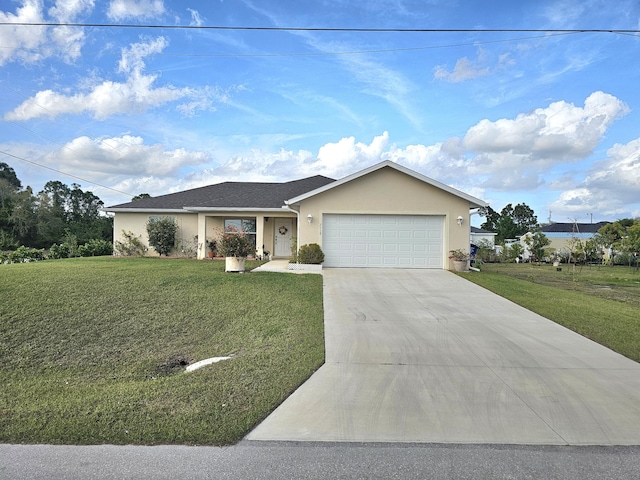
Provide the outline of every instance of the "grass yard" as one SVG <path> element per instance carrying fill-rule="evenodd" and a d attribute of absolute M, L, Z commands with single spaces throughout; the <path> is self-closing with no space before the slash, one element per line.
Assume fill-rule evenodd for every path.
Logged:
<path fill-rule="evenodd" d="M 551 265 L 521 264 L 483 264 L 481 273 L 473 272 L 460 274 L 465 278 L 539 314 L 571 329 L 631 359 L 640 362 L 640 272 L 629 267 L 593 266 L 575 267 L 563 264 L 561 272 Z"/>
<path fill-rule="evenodd" d="M 0 266 L 0 443 L 99 444 L 183 444 L 222 445 L 235 443 L 267 415 L 324 362 L 322 279 L 319 275 L 290 275 L 271 273 L 224 274 L 224 262 L 175 259 L 102 257 L 62 260 Z M 209 358 L 230 355 L 234 358 L 184 374 L 185 364 Z"/>

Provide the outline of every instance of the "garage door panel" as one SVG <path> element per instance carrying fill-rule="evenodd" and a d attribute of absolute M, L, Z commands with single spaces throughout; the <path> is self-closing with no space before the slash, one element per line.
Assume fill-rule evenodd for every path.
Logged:
<path fill-rule="evenodd" d="M 358 215 L 325 214 L 323 218 L 323 248 L 325 255 L 325 267 L 374 267 L 397 268 L 443 268 L 443 242 L 444 216 L 426 216 Z"/>

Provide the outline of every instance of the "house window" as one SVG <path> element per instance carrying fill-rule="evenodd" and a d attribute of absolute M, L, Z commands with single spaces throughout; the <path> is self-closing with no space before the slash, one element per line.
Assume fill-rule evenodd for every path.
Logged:
<path fill-rule="evenodd" d="M 174 216 L 149 216 L 149 222 L 152 223 L 158 221 L 163 220 L 167 218 L 171 219 L 175 222 L 176 221 L 176 217 Z"/>
<path fill-rule="evenodd" d="M 253 246 L 254 250 L 256 246 L 256 219 L 225 219 L 224 224 L 225 232 L 230 227 L 234 228 L 247 234 Z"/>

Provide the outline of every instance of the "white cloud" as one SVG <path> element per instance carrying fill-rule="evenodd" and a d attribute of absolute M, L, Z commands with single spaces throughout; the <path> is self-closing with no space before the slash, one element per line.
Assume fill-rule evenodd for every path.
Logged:
<path fill-rule="evenodd" d="M 476 62 L 471 61 L 467 57 L 463 57 L 458 59 L 452 71 L 448 71 L 445 66 L 439 65 L 434 68 L 434 78 L 452 83 L 460 83 L 470 79 L 488 75 L 491 70 L 487 67 L 482 67 Z"/>
<path fill-rule="evenodd" d="M 190 26 L 201 26 L 204 24 L 204 20 L 201 16 L 198 11 L 190 8 L 186 9 L 190 12 L 191 18 Z"/>
<path fill-rule="evenodd" d="M 594 151 L 613 122 L 629 112 L 629 108 L 619 99 L 611 95 L 599 91 L 592 93 L 585 101 L 583 108 L 563 101 L 555 102 L 544 108 L 539 108 L 529 113 L 518 115 L 515 119 L 483 120 L 468 130 L 463 140 L 463 145 L 466 150 L 485 155 L 482 167 L 485 171 L 511 169 L 533 168 L 539 170 L 561 162 L 574 161 L 585 158 Z"/>
<path fill-rule="evenodd" d="M 443 142 L 430 145 L 416 144 L 400 148 L 390 142 L 388 131 L 376 137 L 369 143 L 358 142 L 353 136 L 320 146 L 316 156 L 306 151 L 295 152 L 283 150 L 277 154 L 267 154 L 255 149 L 249 156 L 237 156 L 215 171 L 217 176 L 236 175 L 243 171 L 259 172 L 263 175 L 282 176 L 286 179 L 293 170 L 301 175 L 320 174 L 335 178 L 339 178 L 383 160 L 391 160 L 407 166 L 435 179 L 466 191 L 473 188 L 480 193 L 487 190 L 504 191 L 533 191 L 550 182 L 548 172 L 557 165 L 587 158 L 600 143 L 607 130 L 615 120 L 628 112 L 628 107 L 614 96 L 601 92 L 594 92 L 585 101 L 583 108 L 566 102 L 556 102 L 515 118 L 495 121 L 483 120 L 469 129 L 463 139 L 453 137 Z M 618 150 L 623 151 L 623 146 L 610 151 L 611 158 L 616 158 Z M 620 165 L 616 163 L 610 170 L 620 170 Z M 625 146 L 627 150 L 635 147 Z"/>
<path fill-rule="evenodd" d="M 600 216 L 616 217 L 622 215 L 640 216 L 640 198 L 638 194 L 640 190 L 640 137 L 626 144 L 616 144 L 607 151 L 607 158 L 602 161 L 595 163 L 582 183 L 575 188 L 563 191 L 550 207 L 553 211 L 560 212 L 570 216 L 584 216 L 590 213 Z"/>
<path fill-rule="evenodd" d="M 193 88 L 178 88 L 171 85 L 155 86 L 159 75 L 144 75 L 145 63 L 144 58 L 164 50 L 169 43 L 163 36 L 133 44 L 128 48 L 123 49 L 121 58 L 118 64 L 118 72 L 127 76 L 124 82 L 105 80 L 92 83 L 83 89 L 88 91 L 68 95 L 48 90 L 41 91 L 5 115 L 6 120 L 20 121 L 47 116 L 52 118 L 62 114 L 75 114 L 88 113 L 98 120 L 103 120 L 114 114 L 128 114 L 141 112 L 171 102 L 183 99 L 187 100 L 186 104 L 176 108 L 184 114 L 193 115 L 198 109 L 211 109 L 214 101 L 225 102 L 235 87 L 225 90 L 213 87 Z"/>
<path fill-rule="evenodd" d="M 51 17 L 57 20 L 61 23 L 69 22 L 81 15 L 90 13 L 93 9 L 95 5 L 94 0 L 57 0 L 54 6 L 50 8 L 48 12 Z"/>
<path fill-rule="evenodd" d="M 102 180 L 107 179 L 115 180 L 124 176 L 163 177 L 175 177 L 180 169 L 186 166 L 194 166 L 201 165 L 209 161 L 209 157 L 205 152 L 190 151 L 183 148 L 172 150 L 166 150 L 161 144 L 147 145 L 140 136 L 124 135 L 120 137 L 104 138 L 91 138 L 84 136 L 76 138 L 69 142 L 60 150 L 45 156 L 47 163 L 56 163 L 63 172 L 83 171 L 84 175 L 94 179 L 98 178 Z"/>
<path fill-rule="evenodd" d="M 322 175 L 339 178 L 381 161 L 387 149 L 389 141 L 389 135 L 387 131 L 381 135 L 374 137 L 371 143 L 367 144 L 360 142 L 356 142 L 354 137 L 342 138 L 339 142 L 326 144 L 319 149 L 316 161 L 312 164 L 307 164 L 303 166 L 305 173 L 317 172 Z"/>
<path fill-rule="evenodd" d="M 62 26 L 56 27 L 34 26 L 19 26 L 13 27 L 6 25 L 0 28 L 0 45 L 4 47 L 0 49 L 0 65 L 13 61 L 20 61 L 26 63 L 34 63 L 53 56 L 59 56 L 66 61 L 72 61 L 78 58 L 85 39 L 84 28 Z M 15 13 L 0 11 L 0 22 L 7 23 L 46 23 L 51 20 L 61 23 L 76 21 L 78 17 L 91 13 L 94 7 L 94 0 L 58 0 L 48 11 L 49 18 L 45 17 L 43 9 L 43 2 L 38 0 L 23 0 L 22 5 L 16 9 Z"/>
<path fill-rule="evenodd" d="M 160 17 L 165 11 L 163 0 L 112 0 L 109 5 L 107 12 L 107 16 L 111 19 L 117 21 L 128 19 L 146 19 Z"/>

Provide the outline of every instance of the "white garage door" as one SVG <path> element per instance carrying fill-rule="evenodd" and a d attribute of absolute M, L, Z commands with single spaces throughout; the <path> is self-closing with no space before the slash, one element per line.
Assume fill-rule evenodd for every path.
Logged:
<path fill-rule="evenodd" d="M 324 266 L 329 267 L 425 268 L 443 268 L 443 238 L 444 216 L 364 215 L 350 215 L 324 214 L 323 219 L 323 250 L 325 254 Z"/>

